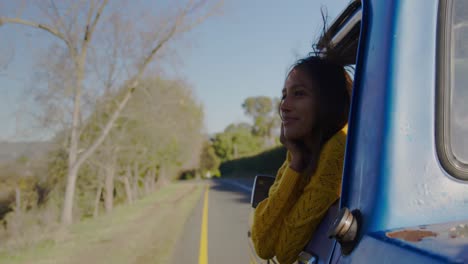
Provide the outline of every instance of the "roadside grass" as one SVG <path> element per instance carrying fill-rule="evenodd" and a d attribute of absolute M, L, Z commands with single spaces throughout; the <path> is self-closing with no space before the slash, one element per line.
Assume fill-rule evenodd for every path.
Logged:
<path fill-rule="evenodd" d="M 201 196 L 203 185 L 185 182 L 171 184 L 142 199 L 137 201 L 132 205 L 117 206 L 112 213 L 101 216 L 95 219 L 88 219 L 72 225 L 66 232 L 58 232 L 52 236 L 56 239 L 45 240 L 31 247 L 5 252 L 0 252 L 0 263 L 18 264 L 23 263 L 37 263 L 41 264 L 50 263 L 168 263 L 172 255 L 175 244 L 182 233 L 184 225 L 190 213 Z"/>

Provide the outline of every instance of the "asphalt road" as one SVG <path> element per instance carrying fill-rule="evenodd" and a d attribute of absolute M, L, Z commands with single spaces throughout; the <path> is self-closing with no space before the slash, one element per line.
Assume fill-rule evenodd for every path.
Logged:
<path fill-rule="evenodd" d="M 176 246 L 172 260 L 172 263 L 216 264 L 219 263 L 227 264 L 232 263 L 250 263 L 250 251 L 247 234 L 251 209 L 250 204 L 250 190 L 253 180 L 242 180 L 220 179 L 218 180 L 206 181 L 207 188 L 192 213 L 185 226 L 183 235 Z"/>

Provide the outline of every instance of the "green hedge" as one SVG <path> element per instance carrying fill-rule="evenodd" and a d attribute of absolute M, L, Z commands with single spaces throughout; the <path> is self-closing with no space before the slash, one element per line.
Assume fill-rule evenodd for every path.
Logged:
<path fill-rule="evenodd" d="M 286 149 L 281 146 L 261 153 L 254 156 L 241 158 L 224 162 L 221 164 L 220 168 L 221 176 L 224 177 L 226 176 L 231 177 L 253 177 L 257 174 L 263 174 L 276 175 L 277 171 L 284 161 L 286 156 Z"/>

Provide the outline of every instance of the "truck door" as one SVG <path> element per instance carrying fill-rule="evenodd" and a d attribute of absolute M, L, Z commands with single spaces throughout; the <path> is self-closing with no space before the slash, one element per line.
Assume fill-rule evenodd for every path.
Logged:
<path fill-rule="evenodd" d="M 468 263 L 468 25 L 468 0 L 395 0 L 391 1 L 363 0 L 352 104 L 349 125 L 341 204 L 342 208 L 348 208 L 357 224 L 357 234 L 353 240 L 341 235 L 331 258 L 331 263 L 375 263 L 383 261 L 387 263 Z"/>

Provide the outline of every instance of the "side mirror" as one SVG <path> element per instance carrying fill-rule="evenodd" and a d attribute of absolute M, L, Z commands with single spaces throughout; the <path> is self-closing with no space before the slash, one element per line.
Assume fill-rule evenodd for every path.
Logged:
<path fill-rule="evenodd" d="M 255 178 L 252 189 L 251 198 L 251 204 L 252 208 L 256 208 L 259 203 L 268 197 L 269 190 L 270 188 L 273 184 L 275 180 L 275 177 L 268 175 L 257 175 Z"/>

